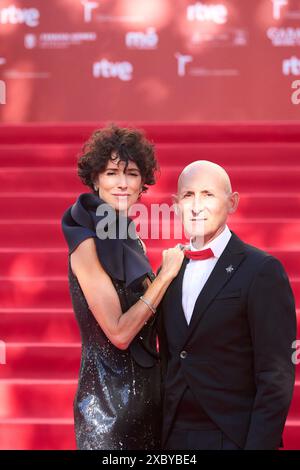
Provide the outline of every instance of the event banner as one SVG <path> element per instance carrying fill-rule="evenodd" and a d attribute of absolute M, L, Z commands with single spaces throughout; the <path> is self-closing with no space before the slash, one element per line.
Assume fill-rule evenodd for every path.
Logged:
<path fill-rule="evenodd" d="M 126 120 L 152 121 L 275 120 L 297 120 L 300 116 L 300 0 L 28 0 L 0 0 L 0 122 Z"/>

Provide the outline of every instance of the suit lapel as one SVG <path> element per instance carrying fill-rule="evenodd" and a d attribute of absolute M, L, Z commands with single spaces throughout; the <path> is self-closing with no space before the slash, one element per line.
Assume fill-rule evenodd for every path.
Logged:
<path fill-rule="evenodd" d="M 194 330 L 202 318 L 208 307 L 217 295 L 225 286 L 236 272 L 240 264 L 243 260 L 245 256 L 244 252 L 243 243 L 233 232 L 232 236 L 227 246 L 218 261 L 211 274 L 198 297 L 196 301 L 185 341 L 187 341 Z"/>

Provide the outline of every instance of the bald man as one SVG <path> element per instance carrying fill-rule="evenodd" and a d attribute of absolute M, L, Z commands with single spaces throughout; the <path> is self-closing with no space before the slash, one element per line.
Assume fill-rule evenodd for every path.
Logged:
<path fill-rule="evenodd" d="M 227 226 L 227 217 L 236 211 L 240 195 L 232 190 L 230 178 L 222 167 L 208 161 L 197 161 L 187 166 L 179 176 L 176 200 L 178 211 L 181 216 L 186 234 L 190 240 L 180 272 L 168 289 L 161 305 L 161 334 L 160 343 L 163 357 L 167 358 L 163 426 L 163 447 L 170 450 L 265 449 L 277 449 L 281 444 L 282 433 L 290 404 L 294 385 L 294 366 L 292 362 L 292 344 L 296 337 L 296 319 L 294 298 L 287 276 L 280 262 L 272 256 L 240 240 Z"/>

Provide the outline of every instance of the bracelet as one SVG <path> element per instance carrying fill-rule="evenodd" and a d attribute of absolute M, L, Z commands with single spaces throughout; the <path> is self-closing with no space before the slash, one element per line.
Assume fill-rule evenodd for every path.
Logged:
<path fill-rule="evenodd" d="M 140 296 L 139 299 L 145 303 L 152 312 L 154 316 L 156 312 L 156 308 L 146 299 L 142 296 Z"/>

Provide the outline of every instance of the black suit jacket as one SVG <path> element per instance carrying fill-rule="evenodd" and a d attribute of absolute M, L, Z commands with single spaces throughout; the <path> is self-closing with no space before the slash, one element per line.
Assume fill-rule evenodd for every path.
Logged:
<path fill-rule="evenodd" d="M 296 318 L 294 298 L 287 276 L 280 262 L 275 257 L 242 242 L 234 233 L 197 299 L 189 327 L 182 308 L 182 284 L 184 272 L 188 260 L 184 260 L 179 274 L 169 287 L 161 304 L 159 322 L 161 354 L 166 366 L 164 381 L 164 411 L 163 444 L 165 443 L 172 425 L 177 407 L 185 388 L 189 386 L 197 402 L 227 436 L 243 449 L 274 449 L 279 447 L 284 426 L 293 393 L 295 368 L 292 362 L 292 343 L 296 337 Z"/>

